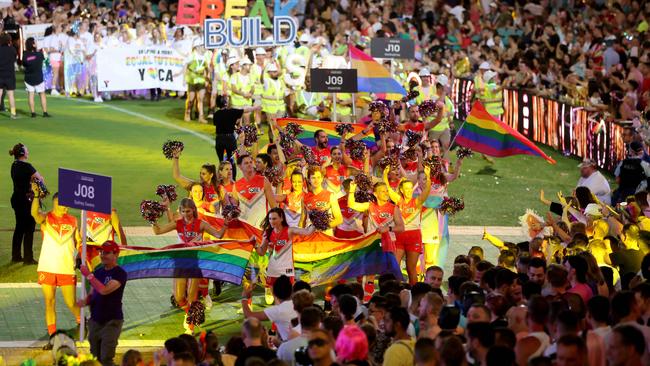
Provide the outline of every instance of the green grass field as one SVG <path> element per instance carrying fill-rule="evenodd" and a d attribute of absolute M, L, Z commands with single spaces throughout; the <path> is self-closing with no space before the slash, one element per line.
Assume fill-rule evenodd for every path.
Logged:
<path fill-rule="evenodd" d="M 140 216 L 139 203 L 142 199 L 155 199 L 154 191 L 157 184 L 172 184 L 171 162 L 162 156 L 161 147 L 166 139 L 176 139 L 184 142 L 185 148 L 181 161 L 181 170 L 187 177 L 197 177 L 201 163 L 217 161 L 212 142 L 214 126 L 182 122 L 183 102 L 175 99 L 152 102 L 144 100 L 113 101 L 101 104 L 58 97 L 48 97 L 49 111 L 54 118 L 29 118 L 25 91 L 17 91 L 18 120 L 10 120 L 7 112 L 0 115 L 0 145 L 6 153 L 17 141 L 26 144 L 30 151 L 30 161 L 46 179 L 49 191 L 57 192 L 57 171 L 59 167 L 92 172 L 113 177 L 113 202 L 125 226 L 138 226 L 147 224 Z M 462 177 L 450 186 L 450 195 L 465 197 L 465 209 L 452 219 L 451 225 L 492 225 L 517 226 L 517 218 L 526 208 L 545 209 L 538 199 L 539 189 L 545 189 L 550 194 L 558 190 L 570 191 L 578 178 L 577 160 L 564 157 L 548 148 L 543 149 L 559 163 L 552 165 L 540 158 L 525 156 L 496 159 L 495 165 L 490 165 L 478 156 L 464 162 Z M 4 155 L 5 168 L 0 186 L 0 282 L 35 281 L 35 271 L 18 265 L 8 266 L 14 218 L 10 205 L 12 185 L 9 173 L 12 157 Z M 37 233 L 35 240 L 36 250 L 39 242 Z"/>

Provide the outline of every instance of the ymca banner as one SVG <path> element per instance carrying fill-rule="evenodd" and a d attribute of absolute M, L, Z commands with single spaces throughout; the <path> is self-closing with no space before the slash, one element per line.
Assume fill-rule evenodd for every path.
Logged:
<path fill-rule="evenodd" d="M 97 50 L 97 74 L 99 91 L 115 91 L 160 88 L 164 90 L 172 90 L 183 91 L 187 90 L 184 75 L 184 70 L 186 63 L 184 57 L 171 47 L 157 46 L 142 46 L 132 45 L 130 46 Z"/>
<path fill-rule="evenodd" d="M 38 49 L 41 49 L 43 45 L 42 41 L 44 40 L 45 36 L 45 32 L 48 27 L 52 26 L 52 23 L 46 23 L 42 24 L 22 25 L 23 35 L 23 42 L 27 40 L 27 39 L 31 37 L 35 39 L 36 43 Z"/>

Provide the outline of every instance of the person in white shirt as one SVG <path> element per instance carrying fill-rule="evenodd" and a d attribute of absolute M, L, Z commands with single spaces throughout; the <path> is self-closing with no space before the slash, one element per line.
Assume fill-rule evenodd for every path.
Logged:
<path fill-rule="evenodd" d="M 312 330 L 319 329 L 323 312 L 317 307 L 312 306 L 304 309 L 303 310 L 300 315 L 299 320 L 301 328 L 301 333 L 300 335 L 281 344 L 277 352 L 278 359 L 284 361 L 292 366 L 296 365 L 295 352 L 302 347 L 307 347 L 310 335 Z"/>
<path fill-rule="evenodd" d="M 609 205 L 611 202 L 611 190 L 607 180 L 597 169 L 596 163 L 590 159 L 585 159 L 578 166 L 580 169 L 580 177 L 576 186 L 577 187 L 581 186 L 586 187 L 603 203 Z"/>
<path fill-rule="evenodd" d="M 53 26 L 53 30 L 51 34 L 46 36 L 43 42 L 43 50 L 47 52 L 52 69 L 52 86 L 51 95 L 59 95 L 59 89 L 61 89 L 60 77 L 62 62 L 62 52 L 64 43 L 62 43 L 64 35 L 62 24 L 57 24 Z"/>
<path fill-rule="evenodd" d="M 284 275 L 282 275 L 273 282 L 273 293 L 275 305 L 264 309 L 263 311 L 253 312 L 249 302 L 252 298 L 252 292 L 255 286 L 254 284 L 243 290 L 242 295 L 242 305 L 243 313 L 245 318 L 253 317 L 262 321 L 267 320 L 271 320 L 277 327 L 279 338 L 284 341 L 288 340 L 292 327 L 291 320 L 297 318 L 298 314 L 294 309 L 291 298 L 292 292 L 292 284 L 290 278 Z"/>

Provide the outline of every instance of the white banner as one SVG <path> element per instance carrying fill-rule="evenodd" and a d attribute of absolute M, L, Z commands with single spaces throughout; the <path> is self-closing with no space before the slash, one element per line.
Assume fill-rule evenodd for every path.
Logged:
<path fill-rule="evenodd" d="M 25 42 L 28 38 L 32 37 L 35 39 L 36 43 L 38 49 L 41 49 L 43 45 L 42 42 L 45 37 L 45 30 L 53 24 L 48 23 L 44 24 L 22 25 L 23 35 L 23 42 Z"/>
<path fill-rule="evenodd" d="M 164 90 L 172 90 L 183 91 L 187 90 L 184 74 L 185 58 L 171 47 L 157 46 L 132 46 L 102 49 L 97 51 L 97 74 L 99 91 L 115 91 L 160 88 Z"/>

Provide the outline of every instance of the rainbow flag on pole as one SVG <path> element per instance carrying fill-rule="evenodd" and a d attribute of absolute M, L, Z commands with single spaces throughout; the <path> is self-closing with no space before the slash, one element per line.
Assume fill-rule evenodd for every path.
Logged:
<path fill-rule="evenodd" d="M 312 120 L 306 120 L 294 118 L 277 118 L 277 123 L 280 128 L 284 128 L 288 123 L 292 122 L 298 124 L 303 128 L 303 132 L 297 137 L 298 141 L 304 145 L 309 146 L 315 146 L 314 133 L 318 130 L 323 130 L 328 134 L 329 142 L 331 146 L 340 144 L 340 138 L 335 129 L 336 125 L 341 122 L 335 122 Z M 373 134 L 365 135 L 361 140 L 370 148 L 376 146 L 375 138 Z M 355 123 L 351 123 L 355 131 L 347 137 L 349 137 L 360 132 L 367 127 L 365 124 Z"/>
<path fill-rule="evenodd" d="M 399 100 L 408 93 L 403 86 L 391 76 L 390 71 L 385 68 L 371 57 L 353 46 L 349 44 L 350 57 L 352 68 L 357 69 L 358 91 L 363 92 L 376 93 L 380 98 L 390 100 Z"/>
<path fill-rule="evenodd" d="M 458 144 L 472 149 L 477 152 L 487 155 L 497 157 L 502 157 L 523 154 L 542 157 L 550 163 L 555 164 L 554 160 L 543 152 L 533 143 L 520 133 L 488 113 L 483 105 L 478 101 L 473 104 L 471 111 L 462 127 L 457 134 L 455 140 Z"/>
<path fill-rule="evenodd" d="M 306 237 L 298 237 L 294 239 L 294 257 L 295 267 L 309 273 L 300 277 L 314 286 L 335 282 L 341 279 L 354 278 L 358 276 L 388 273 L 393 273 L 398 278 L 402 278 L 400 268 L 392 252 L 384 252 L 381 246 L 381 237 L 377 232 L 355 239 L 340 239 L 318 232 Z"/>

